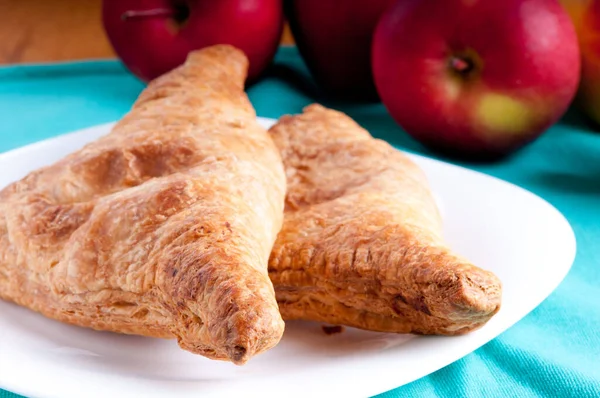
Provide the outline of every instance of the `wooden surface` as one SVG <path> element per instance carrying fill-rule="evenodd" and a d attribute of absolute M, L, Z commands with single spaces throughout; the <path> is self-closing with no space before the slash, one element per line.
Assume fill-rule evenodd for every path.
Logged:
<path fill-rule="evenodd" d="M 0 64 L 7 64 L 74 60 L 96 58 L 109 58 L 115 56 L 102 27 L 100 14 L 101 0 L 0 0 Z M 292 43 L 293 39 L 287 27 L 282 38 L 282 43 Z"/>

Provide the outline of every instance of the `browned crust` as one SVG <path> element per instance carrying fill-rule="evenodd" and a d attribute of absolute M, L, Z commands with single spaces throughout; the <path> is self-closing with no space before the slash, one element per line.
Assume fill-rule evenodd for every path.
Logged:
<path fill-rule="evenodd" d="M 315 104 L 307 107 L 301 115 L 284 117 L 269 130 L 283 158 L 288 184 L 284 223 L 270 258 L 269 275 L 275 286 L 280 309 L 285 319 L 307 319 L 384 332 L 452 335 L 464 333 L 482 326 L 499 310 L 501 302 L 501 283 L 495 275 L 479 268 L 450 250 L 443 240 L 441 220 L 424 174 L 410 159 L 383 141 L 372 138 L 369 133 L 344 114 Z"/>
<path fill-rule="evenodd" d="M 34 172 L 0 192 L 0 296 L 58 320 L 95 329 L 160 337 L 176 337 L 182 348 L 215 359 L 225 359 L 241 364 L 280 341 L 284 327 L 267 273 L 267 259 L 282 222 L 285 182 L 280 157 L 266 131 L 257 124 L 255 112 L 243 91 L 248 63 L 242 52 L 229 46 L 216 46 L 191 53 L 184 65 L 150 83 L 124 118 L 106 135 L 53 165 Z"/>
<path fill-rule="evenodd" d="M 321 327 L 323 331 L 326 335 L 330 335 L 339 334 L 344 332 L 344 327 L 339 325 L 330 326 L 326 325 L 322 325 Z"/>

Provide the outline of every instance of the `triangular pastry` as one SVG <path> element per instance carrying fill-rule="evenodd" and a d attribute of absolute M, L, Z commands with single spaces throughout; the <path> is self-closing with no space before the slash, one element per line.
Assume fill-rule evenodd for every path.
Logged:
<path fill-rule="evenodd" d="M 148 84 L 128 114 L 105 136 L 49 166 L 38 170 L 0 192 L 0 297 L 68 323 L 101 330 L 177 339 L 182 348 L 215 359 L 229 360 L 241 365 L 254 355 L 273 347 L 281 338 L 284 326 L 267 273 L 267 261 L 282 220 L 286 182 L 279 154 L 266 131 L 257 122 L 255 112 L 243 90 L 248 63 L 243 53 L 229 46 L 215 46 L 191 53 L 185 64 Z"/>
<path fill-rule="evenodd" d="M 452 335 L 464 333 L 482 326 L 499 310 L 501 302 L 501 283 L 495 275 L 477 267 L 451 250 L 443 240 L 441 219 L 424 173 L 406 156 L 383 141 L 372 138 L 369 133 L 344 114 L 315 104 L 307 107 L 301 115 L 283 116 L 270 132 L 281 153 L 287 176 L 288 187 L 284 223 L 270 258 L 269 275 L 275 286 L 277 298 L 284 319 L 306 319 L 378 331 L 404 333 Z"/>

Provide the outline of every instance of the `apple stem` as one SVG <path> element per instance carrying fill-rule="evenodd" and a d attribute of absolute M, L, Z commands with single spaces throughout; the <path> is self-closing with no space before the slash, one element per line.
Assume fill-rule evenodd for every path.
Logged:
<path fill-rule="evenodd" d="M 468 60 L 458 57 L 452 57 L 450 61 L 450 66 L 456 71 L 460 73 L 467 73 L 473 68 L 473 64 Z"/>
<path fill-rule="evenodd" d="M 142 18 L 164 16 L 169 17 L 173 17 L 175 14 L 173 10 L 164 8 L 155 8 L 157 9 L 141 10 L 130 10 L 125 12 L 121 15 L 121 19 L 124 21 L 131 19 L 135 19 Z"/>

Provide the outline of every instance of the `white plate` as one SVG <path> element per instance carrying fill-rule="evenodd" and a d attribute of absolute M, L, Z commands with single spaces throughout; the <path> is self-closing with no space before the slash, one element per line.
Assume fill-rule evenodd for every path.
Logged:
<path fill-rule="evenodd" d="M 288 322 L 284 337 L 278 346 L 240 367 L 228 363 L 212 361 L 180 350 L 174 341 L 111 334 L 65 325 L 9 303 L 0 302 L 0 387 L 29 396 L 70 398 L 123 397 L 262 396 L 371 396 L 411 382 L 459 359 L 497 336 L 539 305 L 560 283 L 569 270 L 575 255 L 575 239 L 569 224 L 557 210 L 540 198 L 518 187 L 485 175 L 416 155 L 410 155 L 426 172 L 443 210 L 447 238 L 454 248 L 480 266 L 496 273 L 503 282 L 503 305 L 499 313 L 480 330 L 461 337 L 428 337 L 385 334 L 348 329 L 343 333 L 327 337 L 316 323 Z M 108 132 L 112 124 L 94 127 L 41 142 L 0 155 L 0 187 L 20 178 L 33 169 L 49 164 L 86 143 Z M 267 127 L 274 121 L 263 118 L 262 123 Z"/>

